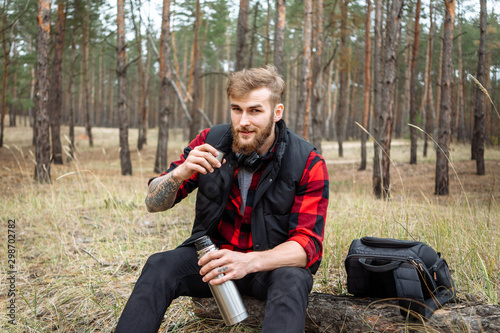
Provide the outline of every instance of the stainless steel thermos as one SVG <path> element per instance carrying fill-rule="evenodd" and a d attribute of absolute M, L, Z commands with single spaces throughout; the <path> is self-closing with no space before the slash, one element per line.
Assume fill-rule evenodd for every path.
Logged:
<path fill-rule="evenodd" d="M 248 315 L 245 307 L 243 303 L 239 292 L 234 282 L 231 280 L 219 285 L 214 285 L 208 284 L 214 297 L 220 312 L 226 325 L 233 325 L 245 319 Z M 197 250 L 198 258 L 200 258 L 208 252 L 217 251 L 218 249 L 208 236 L 202 236 L 195 241 L 195 245 Z"/>

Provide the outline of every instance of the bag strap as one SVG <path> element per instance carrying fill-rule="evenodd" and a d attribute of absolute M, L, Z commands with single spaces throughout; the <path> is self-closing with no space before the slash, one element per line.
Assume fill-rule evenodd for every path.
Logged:
<path fill-rule="evenodd" d="M 358 258 L 359 263 L 367 270 L 373 272 L 377 273 L 381 273 L 391 271 L 396 269 L 401 265 L 402 261 L 394 261 L 384 265 L 372 265 L 367 263 L 367 259 L 365 258 Z"/>

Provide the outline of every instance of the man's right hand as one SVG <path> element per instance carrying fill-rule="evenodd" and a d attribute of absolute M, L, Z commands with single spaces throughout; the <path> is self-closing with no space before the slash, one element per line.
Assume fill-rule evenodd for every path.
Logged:
<path fill-rule="evenodd" d="M 203 144 L 192 149 L 187 158 L 184 162 L 172 171 L 172 176 L 181 181 L 187 180 L 197 173 L 207 174 L 208 172 L 212 173 L 215 169 L 213 168 L 220 168 L 222 164 L 215 158 L 220 154 L 213 146 L 207 144 Z"/>
<path fill-rule="evenodd" d="M 216 158 L 220 153 L 212 146 L 208 144 L 203 144 L 192 149 L 185 161 L 177 167 L 171 172 L 161 177 L 156 178 L 149 184 L 148 193 L 145 201 L 148 212 L 158 212 L 168 210 L 173 206 L 177 192 L 183 181 L 191 178 L 194 174 L 198 173 L 206 174 L 215 170 L 214 168 L 220 168 L 221 164 Z"/>

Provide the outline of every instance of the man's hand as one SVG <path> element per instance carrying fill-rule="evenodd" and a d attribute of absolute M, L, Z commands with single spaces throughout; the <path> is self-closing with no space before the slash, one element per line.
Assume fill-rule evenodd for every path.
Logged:
<path fill-rule="evenodd" d="M 221 164 L 216 158 L 220 153 L 212 146 L 208 144 L 203 144 L 192 149 L 187 158 L 184 162 L 172 171 L 173 177 L 181 181 L 187 180 L 196 173 L 208 174 L 208 172 L 212 173 L 215 169 L 213 168 L 220 168 Z"/>
<path fill-rule="evenodd" d="M 244 253 L 226 250 L 220 250 L 207 253 L 198 261 L 198 265 L 202 266 L 200 273 L 203 277 L 203 281 L 208 282 L 213 285 L 221 284 L 229 280 L 241 279 L 248 274 L 263 271 L 270 271 L 280 267 L 290 266 L 295 267 L 306 267 L 307 261 L 307 256 L 305 251 L 301 245 L 295 241 L 287 241 L 270 250 L 264 251 L 256 251 Z M 219 274 L 224 274 L 224 276 L 218 278 Z"/>
<path fill-rule="evenodd" d="M 210 284 L 215 285 L 221 284 L 229 280 L 240 279 L 252 272 L 252 259 L 251 253 L 242 253 L 223 249 L 221 250 L 210 252 L 206 254 L 199 260 L 198 264 L 203 267 L 201 268 L 200 273 L 203 277 L 203 282 L 210 282 Z M 222 274 L 224 275 L 218 279 L 217 277 Z"/>
<path fill-rule="evenodd" d="M 156 178 L 150 183 L 147 196 L 145 201 L 148 212 L 158 212 L 167 210 L 171 208 L 175 200 L 176 195 L 183 181 L 190 178 L 193 175 L 198 172 L 205 174 L 208 172 L 213 172 L 214 168 L 220 168 L 221 164 L 216 158 L 220 153 L 215 148 L 208 144 L 203 144 L 192 149 L 185 161 L 171 172 L 161 177 Z"/>

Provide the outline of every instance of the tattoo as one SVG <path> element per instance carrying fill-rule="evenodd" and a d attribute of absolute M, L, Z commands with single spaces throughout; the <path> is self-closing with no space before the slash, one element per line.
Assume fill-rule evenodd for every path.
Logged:
<path fill-rule="evenodd" d="M 162 177 L 156 179 L 152 181 L 149 187 L 148 194 L 145 201 L 148 211 L 153 212 L 158 212 L 167 210 L 172 207 L 177 193 L 182 183 L 183 182 L 179 180 L 173 176 L 171 171 L 170 173 Z"/>
<path fill-rule="evenodd" d="M 218 273 L 222 273 L 227 271 L 228 269 L 228 267 L 222 267 L 218 269 Z"/>

